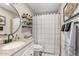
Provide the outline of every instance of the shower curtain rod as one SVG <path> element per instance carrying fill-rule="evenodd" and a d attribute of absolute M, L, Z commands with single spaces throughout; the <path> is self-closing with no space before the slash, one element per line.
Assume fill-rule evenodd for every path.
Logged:
<path fill-rule="evenodd" d="M 59 14 L 61 13 L 53 12 L 45 12 L 47 13 L 42 13 L 34 14 L 35 17 L 35 15 L 39 15 L 50 14 Z"/>

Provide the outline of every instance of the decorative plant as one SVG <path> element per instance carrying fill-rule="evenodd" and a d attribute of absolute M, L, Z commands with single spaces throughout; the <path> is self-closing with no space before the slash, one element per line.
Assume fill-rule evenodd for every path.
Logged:
<path fill-rule="evenodd" d="M 27 14 L 23 13 L 22 18 L 24 19 L 23 22 L 25 25 L 32 25 L 32 16 L 31 16 Z"/>

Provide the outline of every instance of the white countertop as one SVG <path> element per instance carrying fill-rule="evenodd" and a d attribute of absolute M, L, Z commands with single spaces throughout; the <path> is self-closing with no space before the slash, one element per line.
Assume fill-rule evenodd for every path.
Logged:
<path fill-rule="evenodd" d="M 5 44 L 0 45 L 0 56 L 9 56 L 13 54 L 25 46 L 33 42 L 33 40 L 31 36 L 30 38 L 21 40 L 19 41 L 24 41 L 25 43 L 25 44 L 19 47 L 18 46 L 18 50 L 17 48 L 8 50 L 5 50 L 1 49 L 3 45 L 4 47 Z"/>

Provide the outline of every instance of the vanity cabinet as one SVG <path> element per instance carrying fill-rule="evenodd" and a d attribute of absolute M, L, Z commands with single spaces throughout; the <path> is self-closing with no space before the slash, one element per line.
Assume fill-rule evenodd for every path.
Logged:
<path fill-rule="evenodd" d="M 29 49 L 25 51 L 22 55 L 23 56 L 33 56 L 33 50 L 31 46 L 30 48 L 27 48 Z"/>
<path fill-rule="evenodd" d="M 33 43 L 31 43 L 25 46 L 21 49 L 17 51 L 17 52 L 12 55 L 13 56 L 33 56 Z"/>

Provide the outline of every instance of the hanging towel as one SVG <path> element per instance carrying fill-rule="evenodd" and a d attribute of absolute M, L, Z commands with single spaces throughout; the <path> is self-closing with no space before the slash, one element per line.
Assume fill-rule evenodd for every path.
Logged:
<path fill-rule="evenodd" d="M 76 44 L 75 46 L 76 42 L 76 25 L 74 25 L 74 21 L 71 26 L 70 38 L 70 42 L 69 46 L 70 44 L 69 49 L 69 55 L 73 56 L 74 55 L 75 55 Z"/>
<path fill-rule="evenodd" d="M 71 22 L 70 22 L 65 25 L 65 29 L 63 29 L 67 32 L 70 31 L 71 26 Z"/>
<path fill-rule="evenodd" d="M 66 32 L 65 37 L 66 35 L 65 44 L 65 51 L 66 55 L 71 56 L 75 56 L 75 51 L 76 45 L 75 47 L 76 42 L 75 44 L 76 40 L 76 24 L 75 26 L 73 21 L 71 24 L 71 27 L 69 32 Z"/>
<path fill-rule="evenodd" d="M 64 31 L 65 27 L 65 24 L 63 24 L 61 30 L 62 31 Z"/>

